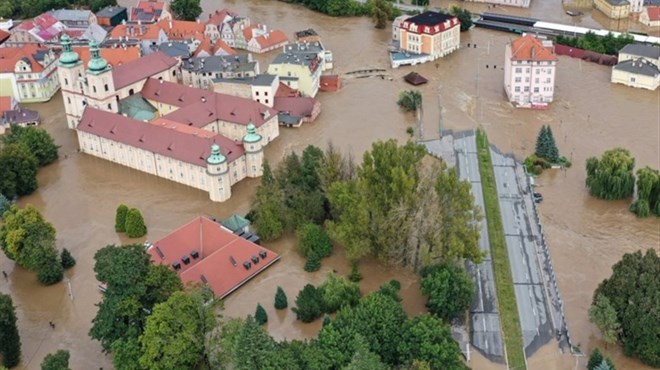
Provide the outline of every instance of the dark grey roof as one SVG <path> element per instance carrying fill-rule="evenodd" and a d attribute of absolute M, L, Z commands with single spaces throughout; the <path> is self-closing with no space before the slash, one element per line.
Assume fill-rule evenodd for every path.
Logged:
<path fill-rule="evenodd" d="M 287 124 L 299 124 L 302 117 L 293 116 L 286 113 L 279 113 L 278 116 L 278 120 L 280 123 Z"/>
<path fill-rule="evenodd" d="M 96 13 L 97 17 L 106 17 L 111 18 L 116 15 L 127 10 L 126 9 L 125 7 L 117 6 L 111 6 L 104 8 Z"/>
<path fill-rule="evenodd" d="M 249 55 L 243 54 L 244 55 L 226 56 L 217 55 L 213 56 L 189 58 L 186 62 L 182 63 L 181 68 L 189 71 L 201 73 L 208 72 L 227 72 L 231 71 L 242 72 L 252 71 L 256 69 L 257 62 L 253 61 Z"/>
<path fill-rule="evenodd" d="M 295 36 L 299 38 L 313 36 L 318 36 L 318 34 L 314 29 L 310 28 L 309 29 L 298 31 L 295 34 Z"/>
<path fill-rule="evenodd" d="M 644 0 L 644 6 L 660 6 L 660 0 Z"/>
<path fill-rule="evenodd" d="M 289 64 L 306 65 L 310 65 L 314 60 L 318 56 L 316 52 L 304 52 L 292 53 L 286 52 L 288 53 L 282 53 L 278 55 L 274 59 L 271 64 Z"/>
<path fill-rule="evenodd" d="M 628 60 L 617 64 L 614 67 L 615 70 L 620 70 L 631 73 L 644 75 L 654 77 L 660 74 L 660 69 L 656 65 L 649 62 L 642 58 L 640 58 L 633 60 Z"/>
<path fill-rule="evenodd" d="M 187 60 L 191 55 L 188 45 L 191 42 L 185 41 L 172 41 L 170 42 L 162 43 L 156 47 L 156 49 L 171 57 L 180 57 Z"/>
<path fill-rule="evenodd" d="M 430 26 L 434 26 L 454 17 L 451 15 L 441 13 L 432 11 L 427 11 L 420 14 L 407 19 L 406 21 L 419 25 Z"/>
<path fill-rule="evenodd" d="M 92 11 L 87 10 L 71 9 L 58 9 L 47 12 L 58 20 L 62 22 L 73 22 L 88 21 Z"/>
<path fill-rule="evenodd" d="M 40 116 L 38 112 L 31 110 L 19 108 L 20 109 L 14 110 L 6 111 L 2 113 L 1 122 L 7 124 L 21 124 L 35 122 L 40 123 Z"/>
<path fill-rule="evenodd" d="M 324 50 L 324 48 L 321 42 L 296 42 L 285 45 L 284 49 L 285 53 L 305 53 L 314 52 L 318 53 Z"/>
<path fill-rule="evenodd" d="M 34 59 L 38 61 L 39 62 L 43 62 L 44 60 L 45 55 L 48 54 L 49 50 L 37 50 L 33 55 Z"/>
<path fill-rule="evenodd" d="M 619 53 L 632 54 L 630 55 L 640 56 L 653 59 L 660 59 L 660 47 L 650 45 L 640 44 L 629 44 L 619 51 Z"/>
<path fill-rule="evenodd" d="M 244 84 L 248 85 L 263 86 L 270 86 L 273 82 L 276 77 L 275 75 L 265 74 L 260 74 L 253 77 L 237 78 L 233 79 L 223 78 L 216 78 L 212 80 L 215 83 L 220 83 L 224 82 Z"/>
<path fill-rule="evenodd" d="M 21 58 L 21 60 L 30 66 L 32 65 L 30 60 L 29 58 L 24 56 L 24 57 Z M 36 53 L 34 56 L 36 57 Z"/>

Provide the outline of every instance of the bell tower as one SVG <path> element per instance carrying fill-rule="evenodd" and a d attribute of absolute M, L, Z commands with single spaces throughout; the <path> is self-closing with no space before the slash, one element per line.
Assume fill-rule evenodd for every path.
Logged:
<path fill-rule="evenodd" d="M 229 177 L 227 158 L 223 155 L 219 146 L 214 143 L 211 147 L 211 153 L 207 160 L 207 172 L 209 179 L 209 191 L 211 200 L 220 202 L 228 200 L 231 196 L 231 185 Z"/>
<path fill-rule="evenodd" d="M 243 139 L 243 145 L 245 152 L 247 171 L 247 177 L 260 177 L 263 173 L 263 158 L 264 154 L 263 149 L 263 139 L 256 131 L 255 125 L 250 122 L 247 126 L 247 132 Z"/>
<path fill-rule="evenodd" d="M 59 58 L 57 71 L 62 93 L 65 109 L 68 128 L 72 129 L 76 128 L 84 110 L 85 100 L 83 88 L 79 85 L 84 78 L 84 64 L 80 59 L 78 54 L 72 50 L 71 42 L 69 36 L 65 34 L 60 39 L 62 48 L 62 52 Z"/>
<path fill-rule="evenodd" d="M 105 59 L 101 57 L 99 48 L 95 41 L 90 41 L 89 45 L 91 57 L 87 65 L 86 78 L 85 82 L 89 105 L 95 108 L 114 112 L 118 112 L 118 103 L 115 97 L 115 90 L 112 75 L 112 68 Z"/>

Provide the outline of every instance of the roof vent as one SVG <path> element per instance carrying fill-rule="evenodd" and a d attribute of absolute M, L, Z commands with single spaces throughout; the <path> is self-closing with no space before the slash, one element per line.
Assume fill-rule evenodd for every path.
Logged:
<path fill-rule="evenodd" d="M 175 271 L 177 271 L 181 269 L 181 264 L 177 261 L 173 262 L 172 262 L 171 266 L 173 267 Z"/>
<path fill-rule="evenodd" d="M 158 246 L 155 248 L 156 252 L 161 259 L 164 259 L 164 255 L 160 248 Z"/>
<path fill-rule="evenodd" d="M 206 277 L 204 277 L 206 276 L 202 274 L 200 277 L 200 279 L 204 284 L 208 284 L 208 281 Z"/>
<path fill-rule="evenodd" d="M 237 266 L 237 263 L 233 256 L 230 256 L 229 259 L 231 264 L 235 267 Z"/>
<path fill-rule="evenodd" d="M 201 100 L 204 104 L 206 101 L 206 97 L 202 96 L 201 99 Z"/>
<path fill-rule="evenodd" d="M 251 259 L 252 261 L 255 265 L 259 263 L 259 259 L 256 255 L 252 255 L 254 256 L 251 256 Z"/>
<path fill-rule="evenodd" d="M 244 260 L 243 265 L 246 270 L 249 270 L 250 269 L 252 265 L 251 264 L 249 261 L 245 261 Z"/>
<path fill-rule="evenodd" d="M 192 250 L 190 254 L 190 256 L 194 259 L 195 259 L 199 258 L 199 254 L 198 251 L 194 250 Z"/>
<path fill-rule="evenodd" d="M 259 257 L 260 255 L 261 259 L 265 259 L 267 256 L 267 252 L 264 250 L 260 250 L 259 253 Z"/>
<path fill-rule="evenodd" d="M 186 265 L 190 264 L 190 257 L 187 255 L 185 255 L 181 257 L 182 262 Z"/>

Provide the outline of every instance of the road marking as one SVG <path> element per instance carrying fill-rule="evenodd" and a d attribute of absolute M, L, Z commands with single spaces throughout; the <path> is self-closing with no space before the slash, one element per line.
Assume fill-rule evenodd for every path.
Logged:
<path fill-rule="evenodd" d="M 484 332 L 486 331 L 486 324 L 485 317 L 482 317 L 482 320 Z"/>

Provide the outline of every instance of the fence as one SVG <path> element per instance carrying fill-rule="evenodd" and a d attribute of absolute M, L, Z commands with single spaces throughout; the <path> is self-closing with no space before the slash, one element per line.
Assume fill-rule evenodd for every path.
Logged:
<path fill-rule="evenodd" d="M 566 55 L 574 58 L 578 58 L 586 61 L 598 63 L 598 64 L 611 66 L 617 64 L 618 58 L 615 56 L 598 53 L 564 45 L 556 44 L 555 47 L 555 53 L 559 55 Z"/>

